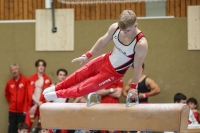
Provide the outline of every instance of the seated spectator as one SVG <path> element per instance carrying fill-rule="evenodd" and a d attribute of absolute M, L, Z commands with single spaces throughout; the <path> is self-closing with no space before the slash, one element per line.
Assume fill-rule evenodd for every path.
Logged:
<path fill-rule="evenodd" d="M 59 83 L 64 80 L 67 76 L 68 74 L 67 70 L 63 69 L 58 69 L 56 73 L 57 73 L 57 76 L 58 82 L 54 84 L 52 84 L 52 86 L 57 84 L 58 83 Z M 49 130 L 49 133 L 53 133 L 54 130 L 54 132 L 59 133 L 73 133 L 76 131 L 74 130 L 67 130 L 53 129 L 53 132 L 52 130 Z M 86 97 L 80 97 L 76 98 L 73 102 L 74 103 L 85 103 L 87 102 L 85 98 Z M 65 98 L 58 98 L 54 100 L 53 101 L 53 102 L 60 103 L 67 103 L 69 99 Z"/>
<path fill-rule="evenodd" d="M 181 93 L 177 93 L 176 95 L 175 93 L 174 99 L 174 103 L 177 103 L 186 104 L 187 97 L 183 94 Z M 191 109 L 190 108 L 189 119 L 189 124 L 198 124 L 198 123 L 195 118 L 193 114 Z"/>
<path fill-rule="evenodd" d="M 187 97 L 183 94 L 181 93 L 177 93 L 176 95 L 175 93 L 174 99 L 174 103 L 181 104 L 186 104 Z M 192 125 L 198 124 L 198 123 L 195 118 L 191 110 L 192 109 L 190 109 L 188 121 L 188 124 L 194 124 Z M 166 133 L 178 133 L 176 132 L 163 132 Z"/>
<path fill-rule="evenodd" d="M 66 78 L 68 74 L 67 70 L 63 69 L 58 69 L 56 73 L 57 75 L 58 82 L 54 84 L 50 85 L 53 86 L 62 81 Z M 53 102 L 60 103 L 67 103 L 68 101 L 68 99 L 66 98 L 58 98 L 54 100 L 53 101 Z M 67 130 L 54 129 L 55 132 L 58 133 L 67 133 Z M 49 130 L 49 133 L 53 133 L 53 131 L 51 130 Z"/>
<path fill-rule="evenodd" d="M 190 108 L 192 111 L 194 115 L 194 116 L 198 122 L 199 124 L 200 122 L 199 115 L 199 111 L 197 110 L 197 106 L 198 104 L 196 99 L 192 97 L 193 98 L 189 98 L 187 101 L 187 104 Z"/>
<path fill-rule="evenodd" d="M 23 123 L 19 123 L 18 126 L 18 133 L 28 133 L 28 129 L 29 129 L 28 125 L 26 123 L 22 122 Z"/>
<path fill-rule="evenodd" d="M 56 73 L 57 75 L 58 82 L 54 84 L 50 85 L 52 86 L 56 85 L 56 84 L 61 82 L 62 81 L 66 78 L 68 74 L 67 70 L 63 69 L 58 69 Z M 63 103 L 68 102 L 68 99 L 66 98 L 58 98 L 53 101 L 54 102 Z"/>
<path fill-rule="evenodd" d="M 38 128 L 37 126 L 33 132 L 30 133 L 49 133 L 48 129 L 45 129 L 40 126 L 38 126 Z"/>

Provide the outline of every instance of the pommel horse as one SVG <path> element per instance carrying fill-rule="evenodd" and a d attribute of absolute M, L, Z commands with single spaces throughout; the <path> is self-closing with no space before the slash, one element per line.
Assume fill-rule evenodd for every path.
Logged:
<path fill-rule="evenodd" d="M 130 102 L 131 93 L 127 96 L 125 105 L 121 103 L 119 104 L 100 104 L 100 96 L 96 93 L 90 93 L 87 99 L 87 103 L 46 103 L 42 104 L 40 108 L 41 122 L 43 128 L 52 129 L 66 129 L 89 130 L 107 130 L 130 131 L 178 131 L 178 132 L 182 131 L 186 131 L 188 127 L 189 107 L 184 104 L 139 104 Z M 98 102 L 91 102 L 91 97 L 96 96 Z"/>

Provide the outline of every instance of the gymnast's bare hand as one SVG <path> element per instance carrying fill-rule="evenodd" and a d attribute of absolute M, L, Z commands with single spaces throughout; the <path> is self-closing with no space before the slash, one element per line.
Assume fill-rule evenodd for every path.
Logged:
<path fill-rule="evenodd" d="M 129 89 L 128 93 L 132 93 L 131 99 L 134 100 L 138 95 L 137 91 L 135 90 L 137 89 Z"/>
<path fill-rule="evenodd" d="M 87 62 L 88 58 L 84 55 L 81 55 L 83 56 L 73 59 L 72 62 L 80 61 L 78 62 L 80 62 L 80 66 L 81 65 Z"/>

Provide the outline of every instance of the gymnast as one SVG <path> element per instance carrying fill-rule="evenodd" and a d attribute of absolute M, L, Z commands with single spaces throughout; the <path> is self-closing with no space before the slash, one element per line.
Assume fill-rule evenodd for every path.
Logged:
<path fill-rule="evenodd" d="M 141 31 L 137 28 L 138 24 L 137 22 L 137 18 L 135 14 L 132 10 L 125 10 L 120 14 L 118 22 L 112 24 L 109 28 L 105 35 L 99 38 L 90 51 L 87 52 L 81 56 L 72 60 L 72 62 L 80 61 L 82 65 L 87 62 L 89 58 L 90 58 L 101 50 L 102 50 L 112 39 L 115 45 L 112 52 L 109 52 L 95 58 L 69 76 L 61 82 L 53 86 L 46 88 L 43 92 L 44 97 L 48 100 L 54 100 L 58 98 L 74 98 L 86 95 L 92 92 L 95 92 L 99 90 L 107 87 L 122 78 L 129 67 L 134 64 L 134 69 L 132 79 L 128 93 L 132 93 L 132 100 L 137 96 L 137 90 L 138 82 L 140 78 L 142 70 L 142 65 L 146 56 L 148 49 L 148 44 L 146 39 Z"/>

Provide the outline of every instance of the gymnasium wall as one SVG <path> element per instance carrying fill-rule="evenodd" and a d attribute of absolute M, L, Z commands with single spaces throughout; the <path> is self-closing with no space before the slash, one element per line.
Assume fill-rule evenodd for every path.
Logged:
<path fill-rule="evenodd" d="M 166 0 L 166 16 L 170 16 L 181 17 L 185 17 L 189 16 L 187 14 L 187 7 L 190 6 L 200 5 L 200 0 Z"/>
<path fill-rule="evenodd" d="M 126 9 L 132 9 L 137 15 L 138 16 L 146 16 L 146 3 L 144 2 L 138 2 L 108 3 L 99 3 L 87 4 L 89 3 L 80 4 L 80 2 L 75 4 L 64 4 L 60 2 L 57 2 L 60 0 L 54 0 L 54 5 L 55 9 L 72 8 L 75 10 L 75 20 L 101 20 L 118 19 L 119 16 L 122 11 Z M 35 10 L 38 9 L 45 9 L 45 0 L 0 0 L 0 20 L 30 20 L 35 19 Z"/>
<path fill-rule="evenodd" d="M 109 3 L 81 4 L 64 4 L 59 2 L 57 2 L 61 0 L 54 0 L 54 7 L 57 9 L 70 8 L 74 8 L 75 12 L 75 20 L 107 20 L 118 19 L 119 14 L 125 9 L 132 9 L 137 15 L 141 17 L 146 16 L 164 16 L 187 17 L 187 6 L 192 5 L 200 5 L 200 0 L 142 0 L 144 1 L 140 0 L 133 2 L 113 3 Z M 30 20 L 35 19 L 35 10 L 38 9 L 45 9 L 45 0 L 0 0 L 0 20 Z"/>
<path fill-rule="evenodd" d="M 145 62 L 146 67 L 145 70 L 145 74 L 146 74 L 157 82 L 161 89 L 161 93 L 157 96 L 150 98 L 150 102 L 155 103 L 169 103 L 173 102 L 173 97 L 175 93 L 180 92 L 184 93 L 188 97 L 195 97 L 200 102 L 199 92 L 200 80 L 200 64 L 199 60 L 200 56 L 199 51 L 187 51 L 187 18 L 176 18 L 174 19 L 154 19 L 138 20 L 139 28 L 144 32 L 149 44 L 149 50 Z M 75 50 L 72 52 L 35 52 L 35 23 L 20 23 L 0 24 L 0 33 L 1 37 L 0 42 L 0 60 L 1 64 L 0 75 L 0 88 L 1 86 L 0 94 L 1 98 L 0 99 L 1 110 L 0 117 L 0 131 L 5 133 L 7 131 L 8 115 L 8 104 L 4 96 L 4 90 L 6 82 L 12 77 L 9 70 L 9 65 L 12 63 L 18 63 L 21 71 L 25 76 L 29 76 L 36 72 L 34 64 L 37 59 L 42 59 L 46 60 L 47 64 L 46 72 L 55 83 L 56 81 L 56 70 L 59 68 L 66 68 L 70 74 L 80 67 L 79 63 L 71 63 L 72 58 L 78 57 L 91 48 L 98 38 L 106 32 L 108 28 L 115 20 L 100 20 L 96 21 L 75 21 Z M 110 42 L 103 51 L 95 56 L 95 57 L 101 54 L 112 50 L 114 43 Z M 124 84 L 132 77 L 132 68 L 130 68 L 124 78 Z M 124 98 L 122 97 L 120 102 L 124 102 Z"/>

